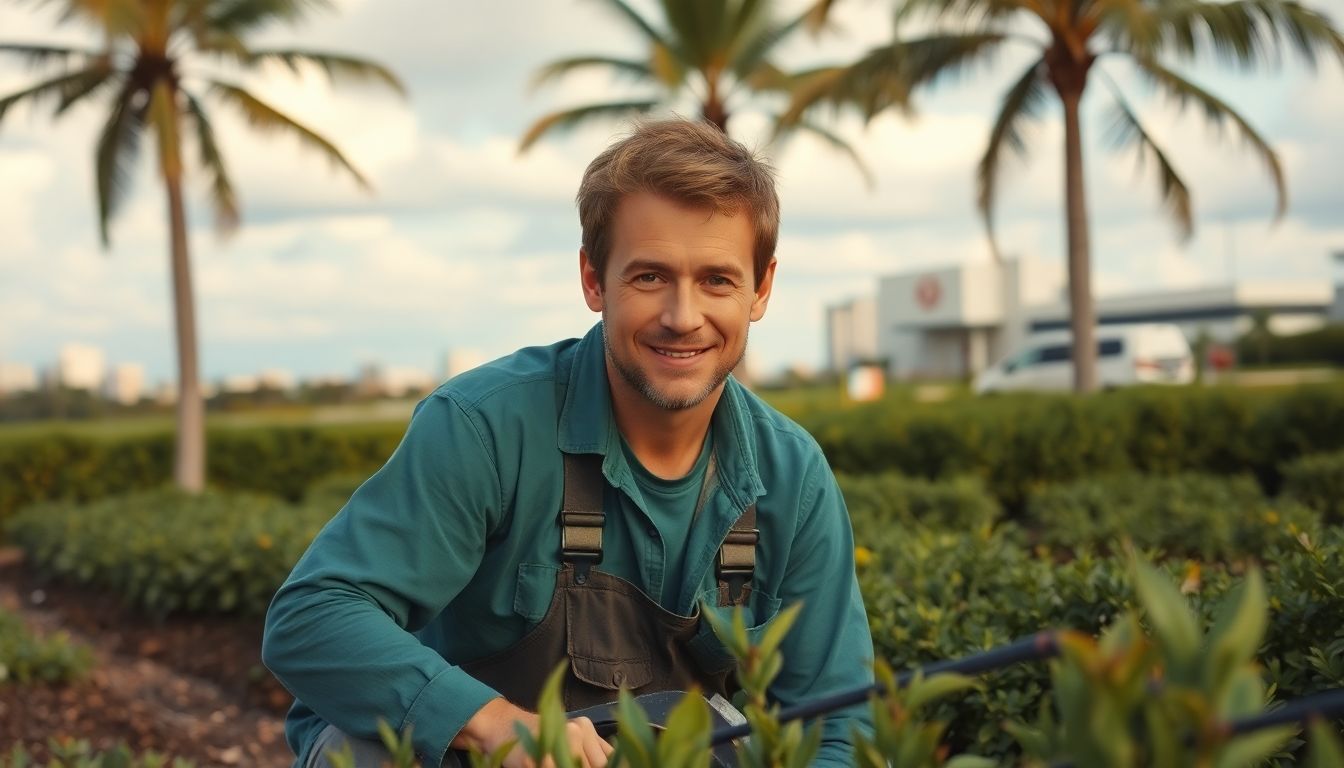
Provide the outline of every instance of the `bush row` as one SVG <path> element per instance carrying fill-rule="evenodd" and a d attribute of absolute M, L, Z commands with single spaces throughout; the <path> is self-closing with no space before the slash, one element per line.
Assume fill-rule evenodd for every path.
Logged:
<path fill-rule="evenodd" d="M 57 633 L 41 638 L 28 631 L 19 618 L 0 607 L 0 685 L 11 683 L 62 683 L 81 678 L 93 664 L 92 652 L 86 647 L 72 641 L 66 633 Z"/>
<path fill-rule="evenodd" d="M 292 505 L 271 497 L 238 493 L 209 492 L 195 497 L 164 489 L 105 499 L 85 505 L 63 501 L 29 506 L 11 519 L 8 533 L 41 572 L 58 578 L 106 589 L 153 616 L 178 611 L 262 614 L 277 589 L 317 532 L 337 510 L 326 505 Z"/>
<path fill-rule="evenodd" d="M 1009 525 L 966 534 L 918 528 L 877 542 L 859 573 L 877 653 L 899 668 L 976 653 L 1050 627 L 1098 632 L 1135 602 L 1130 585 L 1131 561 L 1125 554 L 1100 555 L 1081 548 L 1066 562 L 1032 549 L 1019 529 Z M 1272 533 L 1262 560 L 1270 593 L 1271 619 L 1260 657 L 1278 698 L 1285 699 L 1344 684 L 1344 533 L 1337 528 L 1307 533 L 1285 522 Z M 944 707 L 937 717 L 951 720 L 950 736 L 959 748 L 982 754 L 1005 754 L 1012 742 L 999 726 L 1004 720 L 1031 719 L 1047 692 L 1048 670 L 1042 665 L 1025 665 L 987 677 L 985 689 Z M 1244 563 L 1227 565 L 1168 560 L 1164 566 L 1170 578 L 1180 584 L 1208 625 L 1214 605 L 1225 595 Z"/>
<path fill-rule="evenodd" d="M 980 477 L 1010 515 L 1019 514 L 1034 491 L 1044 485 L 1097 474 L 1126 471 L 1161 474 L 1191 471 L 1219 474 L 1252 474 L 1270 494 L 1279 492 L 1281 464 L 1303 455 L 1344 449 L 1344 386 L 1329 384 L 1282 391 L 1221 388 L 1145 388 L 1104 393 L 1095 397 L 1022 395 L 959 400 L 954 403 L 899 407 L 877 403 L 803 418 L 801 423 L 817 438 L 835 470 L 856 475 L 892 470 L 915 477 L 938 478 L 969 474 Z"/>
<path fill-rule="evenodd" d="M 59 434 L 44 438 L 0 443 L 0 523 L 20 507 L 36 502 L 60 499 L 86 502 L 128 492 L 156 488 L 171 481 L 173 436 L 164 434 L 115 439 L 80 437 Z M 336 472 L 357 470 L 369 473 L 386 460 L 400 440 L 404 425 L 362 425 L 357 427 L 228 429 L 209 432 L 207 443 L 208 479 L 215 487 L 260 492 L 297 502 L 314 481 Z"/>

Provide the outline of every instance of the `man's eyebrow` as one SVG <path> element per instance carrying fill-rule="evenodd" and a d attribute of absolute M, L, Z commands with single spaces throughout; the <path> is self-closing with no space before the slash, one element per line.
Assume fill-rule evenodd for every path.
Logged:
<path fill-rule="evenodd" d="M 652 259 L 644 258 L 633 260 L 625 265 L 624 269 L 621 270 L 621 274 L 632 274 L 648 272 L 665 272 L 671 269 L 668 263 Z"/>

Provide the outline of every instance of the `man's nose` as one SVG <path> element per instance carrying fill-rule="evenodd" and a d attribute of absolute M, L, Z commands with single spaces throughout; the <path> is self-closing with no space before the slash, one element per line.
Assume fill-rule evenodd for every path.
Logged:
<path fill-rule="evenodd" d="M 692 332 L 700 328 L 703 323 L 703 313 L 695 287 L 685 282 L 679 282 L 673 290 L 669 292 L 669 297 L 661 319 L 662 325 L 675 333 L 684 334 Z"/>

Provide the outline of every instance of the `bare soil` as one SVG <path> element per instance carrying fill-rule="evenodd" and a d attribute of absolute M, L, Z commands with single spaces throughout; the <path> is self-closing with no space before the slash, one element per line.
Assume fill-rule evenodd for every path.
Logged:
<path fill-rule="evenodd" d="M 21 616 L 32 630 L 42 635 L 63 631 L 92 648 L 97 661 L 88 679 L 65 686 L 0 684 L 0 755 L 19 743 L 43 761 L 49 737 L 84 739 L 100 750 L 124 742 L 137 752 L 151 750 L 166 756 L 187 758 L 200 766 L 256 766 L 260 768 L 286 768 L 294 760 L 283 739 L 283 714 L 292 700 L 260 663 L 261 620 L 230 617 L 172 617 L 159 621 L 148 620 L 103 593 L 40 581 L 10 549 L 0 559 L 0 605 Z"/>

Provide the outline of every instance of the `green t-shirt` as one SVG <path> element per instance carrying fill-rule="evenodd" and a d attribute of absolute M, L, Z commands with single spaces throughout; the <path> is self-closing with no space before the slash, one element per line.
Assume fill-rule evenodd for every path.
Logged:
<path fill-rule="evenodd" d="M 687 544 L 691 528 L 698 516 L 699 507 L 703 500 L 712 449 L 712 429 L 707 434 L 699 457 L 689 473 L 681 478 L 673 479 L 660 478 L 647 470 L 623 438 L 621 445 L 643 503 L 643 510 L 625 494 L 620 494 L 622 513 L 635 519 L 648 518 L 654 527 L 651 531 L 651 546 L 661 545 L 665 567 L 660 588 L 650 585 L 660 593 L 654 597 L 663 605 L 677 604 L 685 569 Z"/>

